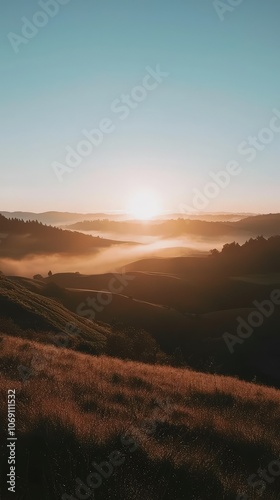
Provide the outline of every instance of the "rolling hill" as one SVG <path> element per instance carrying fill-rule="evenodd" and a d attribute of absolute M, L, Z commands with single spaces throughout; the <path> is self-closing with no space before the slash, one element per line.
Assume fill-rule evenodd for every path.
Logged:
<path fill-rule="evenodd" d="M 127 235 L 147 235 L 162 238 L 174 238 L 182 236 L 198 237 L 209 240 L 214 240 L 220 238 L 235 238 L 244 239 L 261 235 L 268 237 L 280 234 L 280 214 L 268 214 L 261 215 L 224 220 L 223 219 L 217 220 L 209 218 L 203 219 L 195 218 L 195 219 L 180 217 L 176 219 L 144 221 L 116 221 L 109 218 L 79 221 L 69 226 L 69 229 L 81 231 L 99 231 L 101 235 L 103 232 L 112 234 Z"/>
<path fill-rule="evenodd" d="M 128 348 L 135 334 L 131 332 L 144 331 L 150 338 L 142 340 L 146 354 L 139 358 L 150 362 L 179 363 L 199 370 L 238 376 L 246 380 L 252 380 L 256 376 L 258 381 L 280 387 L 280 373 L 277 367 L 280 361 L 279 348 L 279 337 L 280 311 L 278 306 L 271 317 L 264 320 L 261 326 L 253 329 L 253 334 L 241 345 L 235 345 L 234 354 L 230 352 L 224 338 L 225 332 L 235 335 L 241 317 L 244 321 L 256 311 L 255 301 L 261 302 L 266 299 L 277 286 L 266 283 L 256 283 L 241 279 L 210 279 L 198 280 L 194 277 L 187 279 L 166 275 L 135 272 L 132 279 L 121 290 L 110 292 L 108 286 L 112 278 L 119 276 L 109 274 L 94 276 L 85 276 L 74 273 L 54 275 L 44 280 L 32 280 L 15 277 L 8 278 L 15 285 L 19 284 L 26 289 L 26 293 L 32 292 L 44 299 L 50 299 L 61 307 L 75 315 L 88 326 L 92 324 L 95 329 L 103 325 L 107 339 L 107 346 L 104 352 L 126 359 L 135 359 L 135 346 Z M 155 340 L 157 348 L 152 346 L 151 339 Z M 147 355 L 148 345 L 151 349 L 150 356 Z M 154 356 L 154 348 L 159 353 Z M 113 347 L 112 342 L 117 342 Z"/>
<path fill-rule="evenodd" d="M 96 353 L 105 352 L 106 346 L 106 341 L 109 331 L 106 327 L 90 322 L 67 309 L 58 301 L 51 298 L 45 297 L 38 293 L 42 288 L 36 282 L 33 288 L 33 292 L 24 286 L 24 280 L 15 281 L 4 276 L 0 276 L 0 317 L 3 330 L 5 324 L 6 333 L 11 333 L 11 328 L 21 336 L 35 338 L 47 343 L 55 343 L 55 338 L 61 338 L 62 345 L 66 343 L 70 347 Z M 8 320 L 12 320 L 16 326 L 11 325 Z"/>
<path fill-rule="evenodd" d="M 61 254 L 70 255 L 81 255 L 94 253 L 101 249 L 107 248 L 113 245 L 123 243 L 99 237 L 94 237 L 80 233 L 60 229 L 56 227 L 48 226 L 42 224 L 36 221 L 25 221 L 17 219 L 8 219 L 0 214 L 0 258 L 19 259 L 29 255 L 33 256 L 36 255 Z"/>

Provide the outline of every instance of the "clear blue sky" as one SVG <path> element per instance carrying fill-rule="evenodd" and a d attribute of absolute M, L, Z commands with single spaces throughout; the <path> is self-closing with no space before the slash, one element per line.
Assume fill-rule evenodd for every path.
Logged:
<path fill-rule="evenodd" d="M 3 3 L 0 22 L 1 34 L 0 54 L 1 58 L 0 92 L 1 104 L 1 160 L 0 209 L 42 211 L 50 209 L 76 211 L 125 210 L 129 201 L 139 190 L 149 188 L 157 192 L 165 210 L 177 211 L 181 203 L 191 204 L 193 188 L 202 189 L 210 179 L 209 172 L 224 169 L 229 160 L 240 160 L 244 171 L 206 207 L 210 211 L 279 211 L 280 151 L 280 133 L 275 133 L 275 138 L 250 164 L 237 151 L 238 144 L 268 125 L 274 108 L 280 109 L 280 75 L 279 66 L 280 28 L 280 1 L 245 0 L 221 22 L 211 0 L 70 0 L 28 43 L 19 45 L 19 54 L 15 53 L 7 36 L 10 31 L 20 35 L 23 24 L 22 17 L 29 19 L 41 8 L 35 0 L 10 0 Z M 81 164 L 59 182 L 51 165 L 54 160 L 65 164 L 66 146 L 76 147 L 82 137 L 82 129 L 96 128 L 102 118 L 111 118 L 115 129 Z M 170 75 L 155 90 L 149 91 L 146 99 L 123 121 L 111 109 L 112 102 L 141 83 L 146 74 L 146 66 L 155 68 L 157 64 Z"/>

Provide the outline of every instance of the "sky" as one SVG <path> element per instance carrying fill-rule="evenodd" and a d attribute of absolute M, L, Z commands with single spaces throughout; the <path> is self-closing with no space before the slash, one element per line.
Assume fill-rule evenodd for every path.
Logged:
<path fill-rule="evenodd" d="M 125 210 L 147 190 L 162 210 L 174 212 L 198 210 L 209 211 L 279 212 L 280 96 L 279 48 L 280 44 L 280 0 L 261 1 L 243 0 L 235 7 L 223 7 L 237 2 L 220 2 L 220 8 L 211 0 L 102 0 L 40 0 L 11 0 L 3 3 L 0 23 L 1 39 L 0 93 L 1 109 L 0 210 L 18 210 L 39 212 L 50 210 L 85 212 Z M 87 147 L 87 156 L 76 156 L 75 166 L 69 164 L 70 150 L 75 152 L 86 138 L 83 131 L 93 131 L 93 141 Z M 257 144 L 247 146 L 248 138 L 259 135 Z M 218 182 L 211 177 L 221 171 Z M 236 164 L 229 174 L 228 164 Z"/>

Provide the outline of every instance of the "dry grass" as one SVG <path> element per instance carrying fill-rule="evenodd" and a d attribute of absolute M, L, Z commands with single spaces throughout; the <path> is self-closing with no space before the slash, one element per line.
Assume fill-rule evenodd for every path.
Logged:
<path fill-rule="evenodd" d="M 95 493 L 95 498 L 131 500 L 235 499 L 238 491 L 248 491 L 248 498 L 255 498 L 246 485 L 248 476 L 256 472 L 260 466 L 264 468 L 280 454 L 279 424 L 280 420 L 280 391 L 243 382 L 236 379 L 199 373 L 175 368 L 127 362 L 102 356 L 94 357 L 3 335 L 1 342 L 1 376 L 0 380 L 1 422 L 6 419 L 6 390 L 12 388 L 17 390 L 17 430 L 19 441 L 23 440 L 33 456 L 37 457 L 36 443 L 40 442 L 45 450 L 44 459 L 41 465 L 44 470 L 44 490 L 49 491 L 42 498 L 59 499 L 64 491 L 75 492 L 74 482 L 77 475 L 84 481 L 91 470 L 90 460 L 103 461 L 115 449 L 122 450 L 121 436 L 129 434 L 134 436 L 139 446 L 134 453 L 127 452 L 126 461 Z M 267 487 L 262 498 L 276 500 L 280 485 L 280 477 Z M 18 365 L 32 366 L 32 374 L 26 383 L 21 382 Z M 41 500 L 41 496 L 32 496 L 32 485 L 28 485 L 29 498 Z"/>

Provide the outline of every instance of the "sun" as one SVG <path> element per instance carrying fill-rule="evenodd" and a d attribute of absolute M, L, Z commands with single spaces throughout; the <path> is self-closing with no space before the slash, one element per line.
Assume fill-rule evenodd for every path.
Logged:
<path fill-rule="evenodd" d="M 148 190 L 144 190 L 136 193 L 131 199 L 129 203 L 127 211 L 129 215 L 130 215 L 136 219 L 141 220 L 149 220 L 156 216 L 160 214 L 160 205 L 158 197 L 153 191 Z"/>

